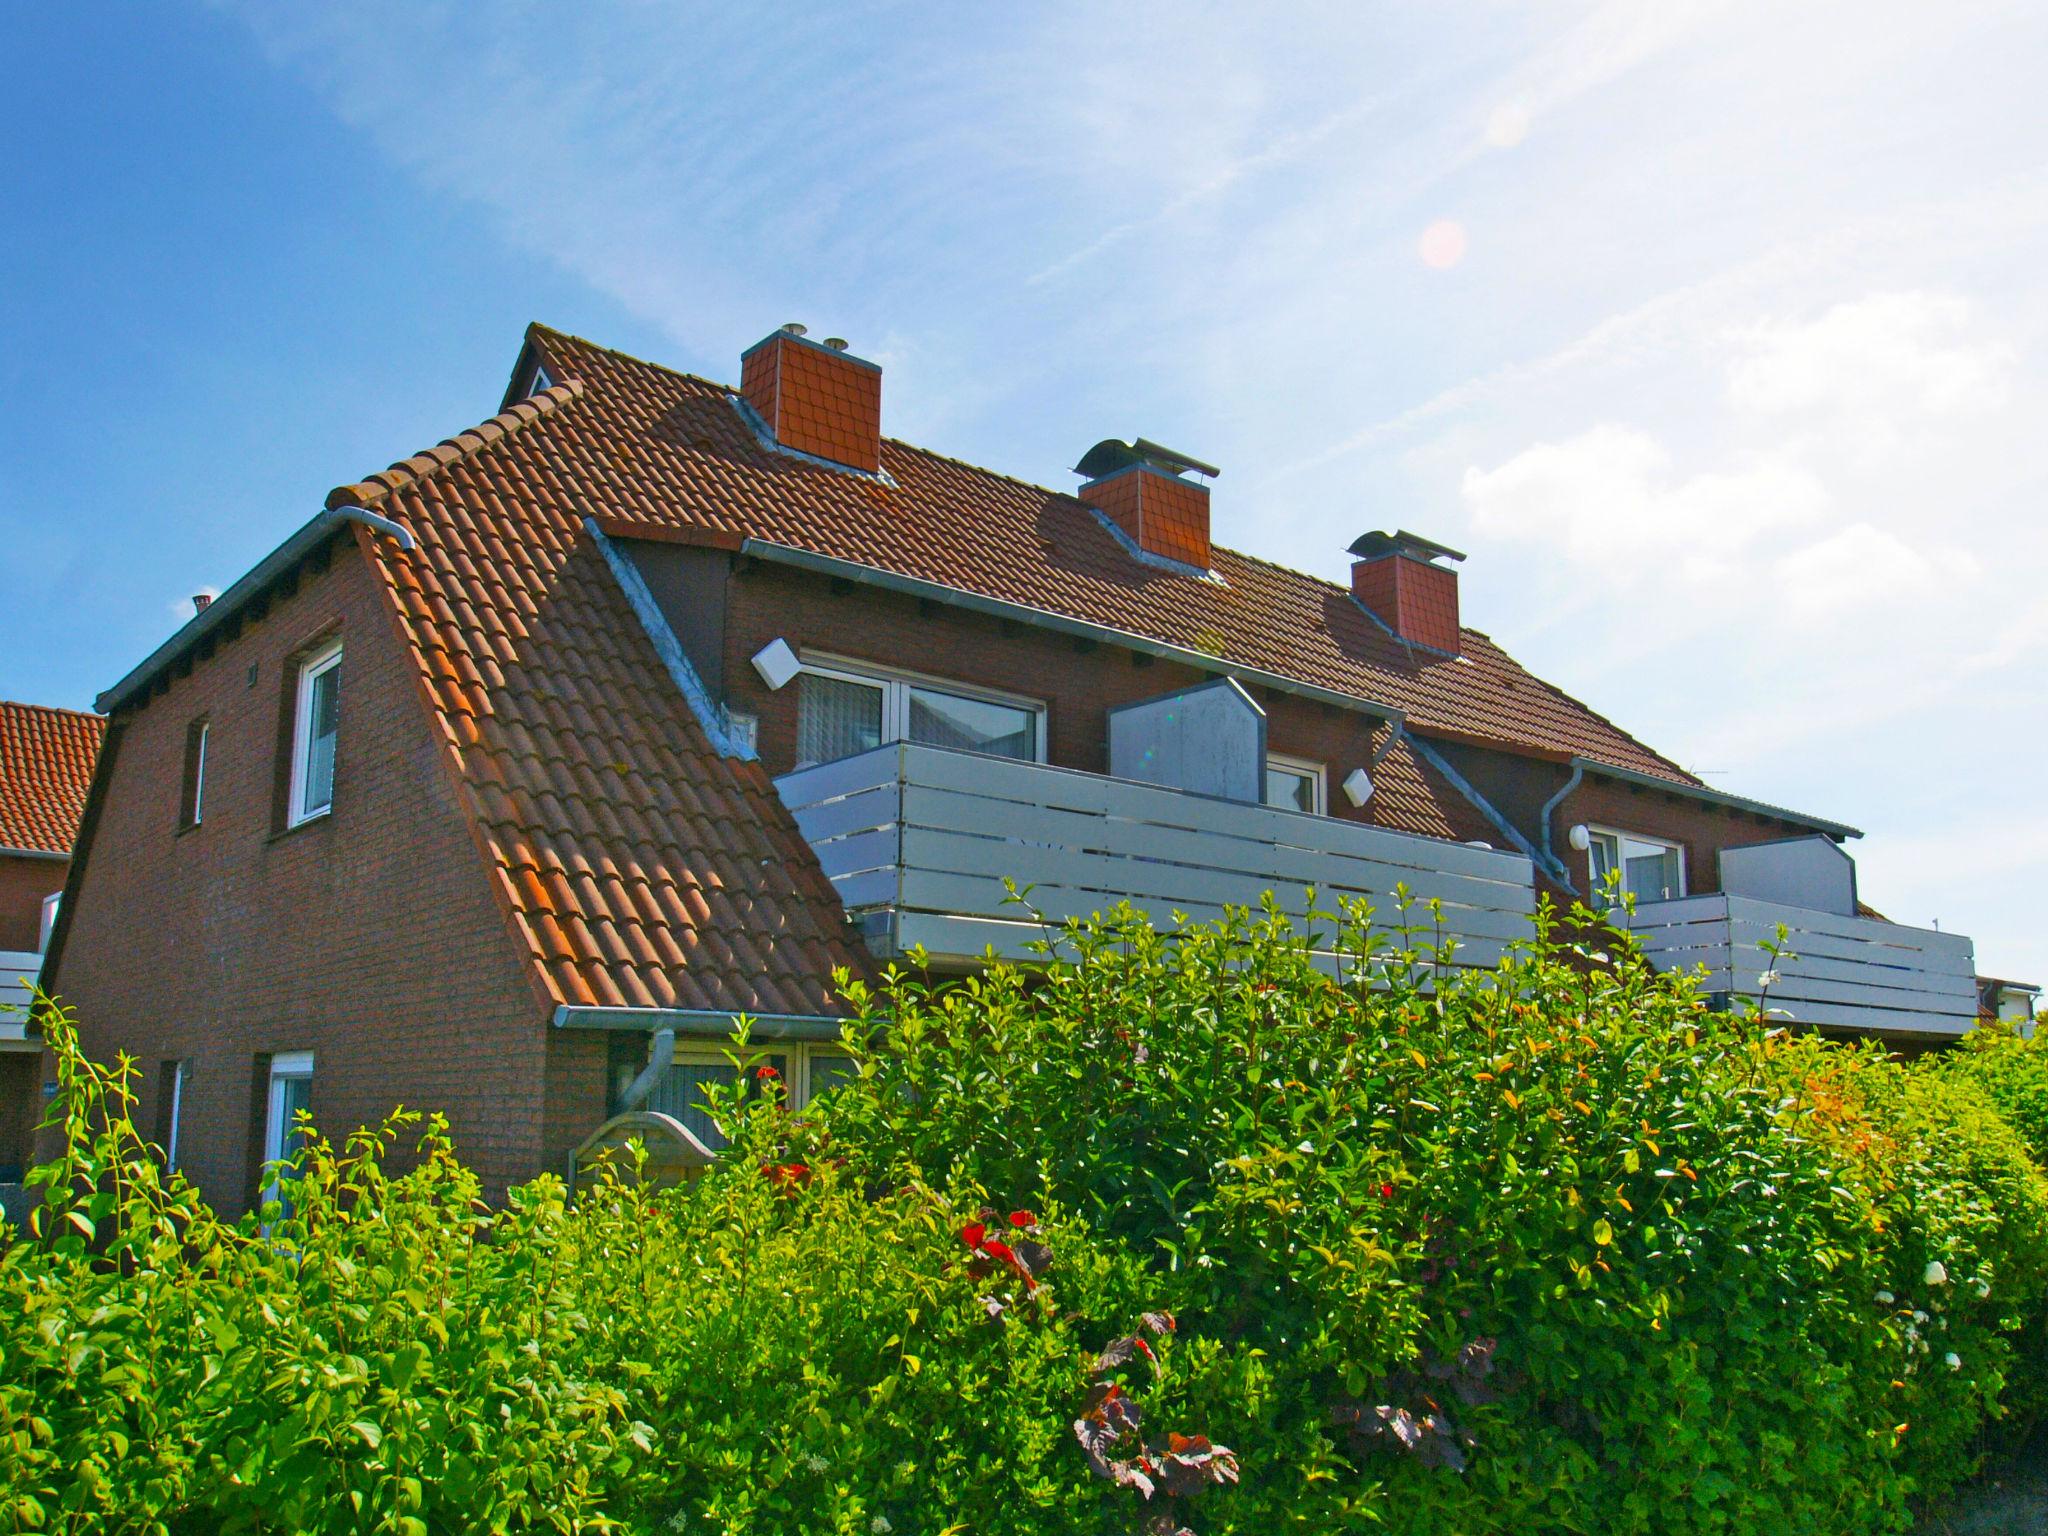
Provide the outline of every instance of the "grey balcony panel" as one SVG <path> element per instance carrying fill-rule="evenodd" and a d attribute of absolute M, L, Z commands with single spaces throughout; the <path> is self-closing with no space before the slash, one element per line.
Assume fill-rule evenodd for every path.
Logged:
<path fill-rule="evenodd" d="M 1755 998 L 1763 991 L 1766 972 L 1774 972 L 1767 1006 L 1796 1022 L 1888 1034 L 1955 1036 L 1975 1023 L 1977 1007 L 1973 943 L 1964 936 L 1721 894 L 1639 905 L 1630 923 L 1651 962 L 1665 969 L 1705 968 L 1707 989 Z M 1786 953 L 1774 962 L 1760 944 L 1775 941 L 1782 924 Z"/>
<path fill-rule="evenodd" d="M 1412 926 L 1417 942 L 1456 938 L 1460 964 L 1494 965 L 1510 944 L 1529 938 L 1535 890 L 1527 858 L 1307 814 L 1249 805 L 1032 763 L 898 743 L 861 756 L 785 775 L 775 782 L 851 915 L 859 915 L 886 953 L 923 945 L 936 957 L 971 961 L 991 946 L 1003 957 L 1024 957 L 1044 932 L 1033 911 L 1053 925 L 1110 911 L 1125 900 L 1163 926 L 1178 912 L 1199 922 L 1220 918 L 1228 906 L 1256 907 L 1268 892 L 1292 916 L 1308 912 L 1307 887 L 1325 911 L 1354 896 L 1372 903 L 1376 928 Z M 1010 900 L 1005 878 L 1026 889 L 1027 907 Z M 1394 895 L 1397 885 L 1410 892 L 1405 917 Z M 1443 904 L 1440 922 L 1426 907 L 1431 897 Z"/>

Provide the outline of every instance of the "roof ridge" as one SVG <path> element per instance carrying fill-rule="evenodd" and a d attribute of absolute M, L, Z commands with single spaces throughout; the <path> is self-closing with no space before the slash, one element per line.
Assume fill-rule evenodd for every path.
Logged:
<path fill-rule="evenodd" d="M 75 718 L 105 725 L 105 717 L 93 711 L 13 700 L 0 700 L 0 710 L 34 711 Z"/>
<path fill-rule="evenodd" d="M 330 510 L 342 507 L 370 508 L 407 486 L 416 485 L 444 467 L 468 457 L 585 394 L 581 379 L 570 379 L 517 402 L 496 415 L 357 482 L 334 487 L 323 503 Z"/>

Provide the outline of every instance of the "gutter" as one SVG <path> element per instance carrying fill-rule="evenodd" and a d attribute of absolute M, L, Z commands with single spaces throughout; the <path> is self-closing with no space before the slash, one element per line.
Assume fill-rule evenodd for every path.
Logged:
<path fill-rule="evenodd" d="M 562 1005 L 556 1007 L 551 1022 L 555 1028 L 634 1031 L 656 1033 L 666 1030 L 680 1036 L 731 1040 L 741 1020 L 748 1022 L 750 1040 L 838 1041 L 848 1019 L 818 1015 L 759 1014 L 740 1009 L 722 1010 Z"/>
<path fill-rule="evenodd" d="M 1680 783 L 1583 757 L 1571 758 L 1573 774 L 1565 789 L 1547 805 L 1544 833 L 1547 846 L 1549 834 L 1548 811 L 1587 773 L 1633 785 L 1810 828 L 1841 841 L 1864 836 L 1860 828 L 1815 817 L 1794 810 L 1697 785 Z"/>
<path fill-rule="evenodd" d="M 0 857 L 36 860 L 57 861 L 67 860 L 72 856 L 70 852 L 53 850 L 0 847 Z"/>
<path fill-rule="evenodd" d="M 343 524 L 354 522 L 396 542 L 407 553 L 417 548 L 413 536 L 401 523 L 362 508 L 345 506 L 320 511 L 112 687 L 96 697 L 95 710 L 109 715 L 142 693 L 163 670 L 193 650 L 200 641 L 220 628 L 253 598 L 315 550 Z"/>
<path fill-rule="evenodd" d="M 1406 719 L 1403 711 L 1364 697 L 1327 689 L 1140 634 L 878 568 L 748 536 L 739 546 L 742 555 L 891 591 L 1138 652 L 1285 693 L 1380 718 L 1398 726 Z"/>

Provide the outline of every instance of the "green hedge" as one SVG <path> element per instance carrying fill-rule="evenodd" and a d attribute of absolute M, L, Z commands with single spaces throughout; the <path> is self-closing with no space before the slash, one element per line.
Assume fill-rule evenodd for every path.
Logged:
<path fill-rule="evenodd" d="M 1483 975 L 1443 967 L 1422 933 L 1396 951 L 1341 914 L 1300 932 L 1270 912 L 1159 935 L 1128 913 L 1060 935 L 1063 963 L 942 984 L 905 972 L 874 996 L 851 987 L 860 1075 L 796 1118 L 770 1093 L 719 1098 L 734 1151 L 687 1189 L 608 1182 L 570 1201 L 545 1177 L 488 1210 L 438 1126 L 406 1119 L 299 1158 L 291 1214 L 222 1225 L 127 1124 L 124 1075 L 86 1064 L 57 1015 L 64 1158 L 40 1171 L 39 1229 L 0 1255 L 0 1529 L 411 1531 L 514 1529 L 867 1533 L 1173 1531 L 1867 1532 L 1902 1528 L 1909 1500 L 1967 1475 L 1995 1419 L 2039 1404 L 2048 1188 L 2030 1152 L 2048 1097 L 2018 1042 L 1911 1065 L 1709 1013 L 1692 981 L 1659 976 L 1582 913 Z M 1373 954 L 1371 984 L 1330 974 L 1330 952 Z M 387 1172 L 395 1137 L 421 1146 Z"/>

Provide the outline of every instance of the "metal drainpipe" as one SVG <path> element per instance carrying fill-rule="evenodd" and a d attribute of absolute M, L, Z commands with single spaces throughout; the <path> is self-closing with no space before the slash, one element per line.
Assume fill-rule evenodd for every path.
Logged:
<path fill-rule="evenodd" d="M 344 506 L 328 510 L 339 520 L 358 523 L 396 541 L 402 551 L 411 552 L 416 548 L 416 543 L 409 530 L 392 519 L 360 507 Z"/>
<path fill-rule="evenodd" d="M 1566 783 L 1544 804 L 1540 814 L 1541 852 L 1552 869 L 1561 870 L 1565 867 L 1554 853 L 1552 823 L 1554 813 L 1561 804 L 1583 780 L 1585 769 L 1583 762 L 1575 762 Z M 1566 877 L 1562 882 L 1573 897 L 1579 894 Z"/>
<path fill-rule="evenodd" d="M 626 1113 L 638 1109 L 650 1093 L 661 1076 L 673 1062 L 675 1047 L 676 1033 L 673 1027 L 662 1027 L 651 1035 L 648 1064 L 627 1087 L 621 1095 L 619 1113 Z"/>

